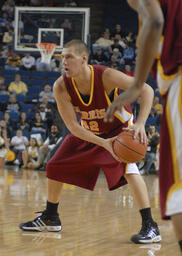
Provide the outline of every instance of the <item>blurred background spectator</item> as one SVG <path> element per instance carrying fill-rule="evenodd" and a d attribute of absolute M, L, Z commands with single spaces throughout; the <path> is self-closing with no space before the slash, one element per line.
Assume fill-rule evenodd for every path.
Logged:
<path fill-rule="evenodd" d="M 34 57 L 29 54 L 31 53 L 26 53 L 25 55 L 21 60 L 22 66 L 21 66 L 23 70 L 34 70 L 35 68 L 35 59 Z"/>
<path fill-rule="evenodd" d="M 44 90 L 40 92 L 39 97 L 39 101 L 42 102 L 42 98 L 43 96 L 47 96 L 48 100 L 48 102 L 56 103 L 55 102 L 54 95 L 52 91 L 52 89 L 50 85 L 46 84 L 44 87 Z"/>
<path fill-rule="evenodd" d="M 14 152 L 16 156 L 15 163 L 20 166 L 23 164 L 22 157 L 22 152 L 25 150 L 29 143 L 27 137 L 23 136 L 22 131 L 21 129 L 18 129 L 15 136 L 12 137 L 11 142 L 12 149 Z"/>
<path fill-rule="evenodd" d="M 60 132 L 57 126 L 58 125 L 52 125 L 48 136 L 41 147 L 40 146 L 38 161 L 38 165 L 36 169 L 41 169 L 43 167 L 44 170 L 45 168 L 45 166 L 49 158 L 50 151 L 54 148 L 59 141 L 62 140 L 62 137 Z"/>
<path fill-rule="evenodd" d="M 18 53 L 12 52 L 9 56 L 6 62 L 5 69 L 13 70 L 18 71 L 20 69 L 21 63 L 21 59 L 19 55 L 16 54 Z"/>
<path fill-rule="evenodd" d="M 5 95 L 9 95 L 8 88 L 8 86 L 5 81 L 5 77 L 4 76 L 0 76 L 0 94 Z"/>
<path fill-rule="evenodd" d="M 16 74 L 15 77 L 14 81 L 11 82 L 8 88 L 8 91 L 12 93 L 25 95 L 28 91 L 27 85 L 22 81 L 21 82 L 21 78 L 20 74 Z"/>
<path fill-rule="evenodd" d="M 38 166 L 38 162 L 37 162 L 39 154 L 39 147 L 36 139 L 34 138 L 30 138 L 29 145 L 24 151 L 23 149 L 22 156 L 23 164 L 22 168 L 26 168 L 33 169 L 37 167 Z"/>
<path fill-rule="evenodd" d="M 8 102 L 7 102 L 5 111 L 9 112 L 13 111 L 11 112 L 15 112 L 19 114 L 19 111 L 21 111 L 21 106 L 19 102 L 17 101 L 16 96 L 15 94 L 10 94 Z"/>
<path fill-rule="evenodd" d="M 9 149 L 8 138 L 7 140 L 6 130 L 4 129 L 0 126 L 0 169 L 4 167 L 5 162 L 6 154 Z"/>

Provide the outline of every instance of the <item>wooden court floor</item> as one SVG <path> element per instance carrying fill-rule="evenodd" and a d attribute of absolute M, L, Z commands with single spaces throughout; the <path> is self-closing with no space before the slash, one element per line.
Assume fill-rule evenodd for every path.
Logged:
<path fill-rule="evenodd" d="M 138 256 L 147 255 L 152 256 L 156 255 L 171 256 L 179 256 L 178 247 L 175 241 L 173 229 L 170 221 L 162 221 L 160 218 L 158 184 L 158 179 L 156 175 L 144 176 L 149 192 L 153 214 L 159 225 L 163 240 L 161 243 L 150 245 L 137 245 L 130 242 L 130 236 L 139 231 L 141 222 L 140 217 L 133 201 L 133 198 L 127 185 L 112 192 L 108 191 L 103 174 L 101 174 L 98 181 L 94 192 L 89 191 L 69 185 L 64 185 L 60 206 L 59 210 L 63 227 L 62 232 L 54 233 L 24 232 L 18 229 L 18 223 L 30 220 L 38 216 L 34 213 L 44 209 L 46 198 L 46 183 L 45 172 L 26 170 L 21 170 L 14 168 L 6 168 L 0 171 L 0 256 L 101 256 Z"/>

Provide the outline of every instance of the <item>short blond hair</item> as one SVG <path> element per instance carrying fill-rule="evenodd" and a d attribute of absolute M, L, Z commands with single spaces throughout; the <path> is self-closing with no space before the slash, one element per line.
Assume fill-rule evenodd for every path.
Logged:
<path fill-rule="evenodd" d="M 80 55 L 85 52 L 88 56 L 89 55 L 89 51 L 87 45 L 82 41 L 77 39 L 73 39 L 75 40 L 72 40 L 68 42 L 64 45 L 64 48 L 68 48 L 72 46 L 75 48 L 75 49 Z"/>

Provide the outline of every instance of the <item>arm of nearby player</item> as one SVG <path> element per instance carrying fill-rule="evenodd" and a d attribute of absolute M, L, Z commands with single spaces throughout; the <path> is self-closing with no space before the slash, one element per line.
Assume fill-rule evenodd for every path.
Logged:
<path fill-rule="evenodd" d="M 111 153 L 113 157 L 117 160 L 119 160 L 115 154 L 114 153 L 112 147 L 112 143 L 115 138 L 106 139 L 100 138 L 102 137 L 97 136 L 80 125 L 77 120 L 76 114 L 69 95 L 66 89 L 63 78 L 61 76 L 55 83 L 53 89 L 54 94 L 58 109 L 59 112 L 65 124 L 72 134 L 77 137 L 81 139 L 98 145 L 103 147 Z"/>
<path fill-rule="evenodd" d="M 135 127 L 139 129 L 135 129 L 135 137 L 139 132 L 141 136 L 141 140 L 143 143 L 147 139 L 145 134 L 144 127 L 147 119 L 150 113 L 153 101 L 154 93 L 152 88 L 148 84 L 144 83 L 139 95 L 140 97 L 140 109 L 139 113 Z M 103 83 L 106 91 L 110 91 L 114 89 L 115 88 L 119 88 L 123 90 L 128 90 L 132 85 L 134 81 L 134 77 L 129 76 L 121 72 L 114 69 L 109 68 L 104 71 L 103 78 Z M 115 101 L 120 97 L 118 96 L 116 100 Z"/>
<path fill-rule="evenodd" d="M 163 15 L 159 4 L 157 0 L 128 0 L 128 3 L 137 10 L 142 20 L 142 26 L 139 40 L 138 51 L 136 60 L 135 75 L 135 79 L 134 79 L 131 87 L 118 97 L 116 101 L 114 101 L 108 109 L 106 115 L 106 119 L 108 120 L 112 119 L 114 112 L 120 109 L 121 106 L 127 103 L 130 103 L 137 99 L 138 95 L 139 96 L 143 86 L 143 84 L 147 77 L 155 57 L 157 52 L 161 34 L 163 26 Z"/>
<path fill-rule="evenodd" d="M 141 87 L 143 83 L 146 79 L 150 70 L 158 49 L 160 38 L 162 32 L 163 24 L 164 20 L 161 8 L 158 0 L 128 0 L 128 2 L 138 13 L 141 18 L 142 24 L 141 30 L 140 32 L 138 49 L 136 66 L 135 69 L 135 86 L 140 87 Z"/>

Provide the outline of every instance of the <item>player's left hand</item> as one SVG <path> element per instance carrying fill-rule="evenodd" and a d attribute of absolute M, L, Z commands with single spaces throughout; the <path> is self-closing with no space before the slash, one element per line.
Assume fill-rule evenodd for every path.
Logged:
<path fill-rule="evenodd" d="M 140 142 L 145 144 L 148 143 L 148 139 L 146 134 L 144 125 L 140 123 L 138 123 L 136 122 L 135 124 L 130 126 L 130 127 L 123 128 L 123 130 L 128 130 L 133 132 L 133 137 L 135 138 L 139 137 L 140 138 Z"/>

